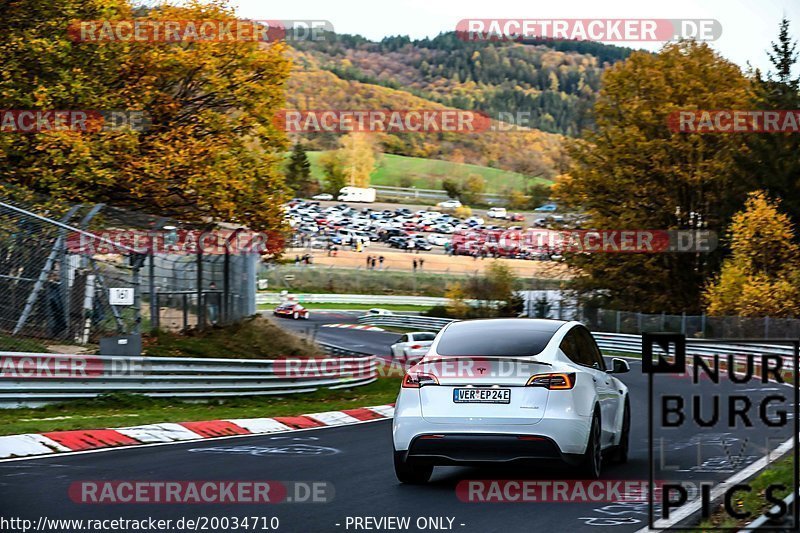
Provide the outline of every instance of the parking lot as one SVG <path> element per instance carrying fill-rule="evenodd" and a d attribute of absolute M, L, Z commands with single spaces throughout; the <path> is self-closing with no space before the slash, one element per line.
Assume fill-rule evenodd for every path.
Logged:
<path fill-rule="evenodd" d="M 295 200 L 285 206 L 287 219 L 294 232 L 291 246 L 294 252 L 335 259 L 345 256 L 346 252 L 378 254 L 384 257 L 384 266 L 399 266 L 403 268 L 424 268 L 425 263 L 437 270 L 449 270 L 451 262 L 450 258 L 426 259 L 430 255 L 449 256 L 468 255 L 474 260 L 493 257 L 498 258 L 559 262 L 561 257 L 557 250 L 504 249 L 498 243 L 500 236 L 509 231 L 523 231 L 530 228 L 560 228 L 575 227 L 582 219 L 572 215 L 561 215 L 549 213 L 520 214 L 494 208 L 487 211 L 476 211 L 470 216 L 457 217 L 458 206 L 448 204 L 435 208 L 423 208 L 390 204 L 352 204 Z M 406 254 L 425 254 L 420 263 L 414 259 L 402 259 L 390 252 L 402 252 Z M 365 258 L 363 264 L 367 268 L 373 267 Z M 475 266 L 467 266 L 465 270 L 475 270 Z"/>

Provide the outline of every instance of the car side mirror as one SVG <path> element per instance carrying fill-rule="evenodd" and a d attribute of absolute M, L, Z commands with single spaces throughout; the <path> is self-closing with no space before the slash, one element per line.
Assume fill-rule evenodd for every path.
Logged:
<path fill-rule="evenodd" d="M 612 369 L 610 373 L 617 374 L 621 374 L 630 372 L 630 365 L 626 360 L 618 358 L 612 358 Z"/>

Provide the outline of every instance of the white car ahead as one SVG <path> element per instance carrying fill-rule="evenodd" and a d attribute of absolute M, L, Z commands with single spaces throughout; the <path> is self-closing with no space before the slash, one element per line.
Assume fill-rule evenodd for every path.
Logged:
<path fill-rule="evenodd" d="M 437 203 L 437 206 L 441 208 L 450 209 L 455 209 L 461 207 L 462 207 L 462 205 L 460 201 L 452 199 L 448 200 Z"/>
<path fill-rule="evenodd" d="M 619 462 L 627 461 L 631 412 L 627 386 L 615 376 L 631 370 L 625 359 L 612 359 L 612 368 L 608 369 L 594 339 L 581 323 L 539 319 L 484 319 L 450 323 L 438 334 L 426 356 L 405 374 L 396 404 L 393 422 L 394 465 L 397 478 L 404 483 L 427 483 L 436 465 L 448 465 L 560 460 L 567 464 L 580 467 L 587 478 L 599 478 L 603 458 L 612 456 Z"/>
<path fill-rule="evenodd" d="M 380 308 L 372 308 L 366 311 L 366 316 L 378 316 L 391 315 L 395 314 L 392 311 Z"/>
<path fill-rule="evenodd" d="M 427 352 L 436 336 L 436 333 L 430 332 L 413 332 L 402 335 L 391 347 L 392 359 L 398 359 L 404 362 L 421 359 Z"/>

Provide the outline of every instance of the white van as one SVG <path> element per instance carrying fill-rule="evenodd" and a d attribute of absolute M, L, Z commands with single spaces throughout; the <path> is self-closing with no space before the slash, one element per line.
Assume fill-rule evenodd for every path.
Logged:
<path fill-rule="evenodd" d="M 508 215 L 507 216 L 507 211 L 505 208 L 493 207 L 487 211 L 487 217 L 497 219 L 506 219 Z"/>
<path fill-rule="evenodd" d="M 337 199 L 338 201 L 351 202 L 358 202 L 371 203 L 375 201 L 376 197 L 376 190 L 373 188 L 363 188 L 347 186 L 340 189 Z"/>

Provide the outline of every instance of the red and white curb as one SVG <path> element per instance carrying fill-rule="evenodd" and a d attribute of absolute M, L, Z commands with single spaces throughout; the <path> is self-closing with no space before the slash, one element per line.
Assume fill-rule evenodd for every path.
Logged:
<path fill-rule="evenodd" d="M 324 324 L 320 327 L 331 328 L 337 328 L 358 330 L 369 331 L 374 331 L 381 332 L 386 331 L 382 328 L 368 325 L 357 324 L 337 323 L 332 324 Z"/>
<path fill-rule="evenodd" d="M 332 426 L 339 426 L 391 418 L 394 412 L 393 404 L 293 416 L 262 418 L 219 420 L 192 422 L 149 424 L 122 428 L 60 431 L 43 433 L 0 436 L 0 459 L 8 459 L 49 454 L 148 444 L 176 442 L 242 435 L 255 435 Z"/>

